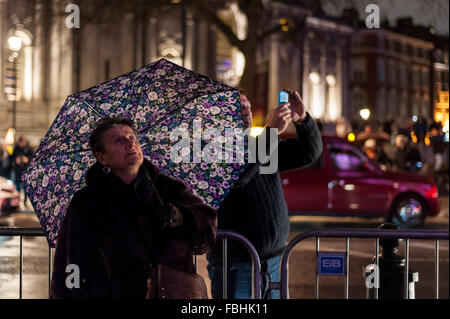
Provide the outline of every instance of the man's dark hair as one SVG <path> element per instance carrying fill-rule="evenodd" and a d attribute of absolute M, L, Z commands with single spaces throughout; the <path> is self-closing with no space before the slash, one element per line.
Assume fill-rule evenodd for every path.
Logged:
<path fill-rule="evenodd" d="M 103 135 L 106 131 L 115 126 L 122 125 L 126 125 L 130 127 L 134 132 L 137 137 L 137 134 L 133 122 L 129 119 L 125 117 L 121 116 L 117 116 L 113 117 L 107 117 L 102 119 L 98 122 L 96 127 L 92 133 L 89 141 L 90 147 L 94 155 L 97 152 L 103 152 L 104 150 L 103 139 Z"/>

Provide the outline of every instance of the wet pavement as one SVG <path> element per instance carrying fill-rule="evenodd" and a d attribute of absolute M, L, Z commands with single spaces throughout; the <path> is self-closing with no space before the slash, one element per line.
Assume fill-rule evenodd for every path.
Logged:
<path fill-rule="evenodd" d="M 23 298 L 48 298 L 49 252 L 46 239 L 42 237 L 23 237 Z M 289 267 L 291 273 L 290 280 L 290 298 L 308 299 L 315 297 L 315 239 L 304 241 L 295 247 L 291 256 Z M 0 299 L 15 299 L 19 297 L 19 253 L 20 242 L 19 237 L 10 237 L 0 236 Z M 416 298 L 434 298 L 434 242 L 413 240 L 410 244 L 410 269 L 419 272 L 419 281 L 416 286 Z M 363 270 L 366 265 L 372 262 L 375 250 L 375 240 L 350 239 L 350 261 L 349 298 L 366 298 L 366 290 L 364 285 Z M 377 228 L 384 220 L 379 218 L 371 219 L 344 217 L 323 217 L 297 216 L 291 218 L 292 231 L 289 240 L 298 234 L 310 230 L 321 228 Z M 320 277 L 319 284 L 319 293 L 321 298 L 344 298 L 344 277 Z M 15 227 L 41 227 L 33 211 L 26 211 L 0 217 L 0 226 Z M 441 241 L 440 248 L 440 298 L 449 298 L 449 282 L 448 271 L 449 267 L 448 242 Z M 448 230 L 449 223 L 448 202 L 448 197 L 442 199 L 442 209 L 439 216 L 427 219 L 424 229 L 433 229 Z M 345 251 L 345 239 L 338 240 L 322 239 L 320 245 L 321 250 L 328 251 Z M 210 284 L 206 269 L 206 259 L 204 255 L 198 257 L 198 273 L 204 277 L 209 290 Z M 404 256 L 404 242 L 399 248 L 399 253 Z"/>

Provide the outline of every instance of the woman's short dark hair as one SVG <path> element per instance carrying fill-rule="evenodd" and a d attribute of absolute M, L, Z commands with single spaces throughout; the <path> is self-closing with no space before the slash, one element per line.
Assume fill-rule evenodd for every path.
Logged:
<path fill-rule="evenodd" d="M 129 119 L 125 117 L 121 116 L 116 116 L 114 117 L 107 117 L 102 119 L 98 122 L 96 127 L 92 133 L 89 141 L 90 147 L 93 153 L 100 152 L 104 152 L 103 135 L 106 131 L 115 126 L 121 125 L 125 125 L 130 127 L 134 132 L 137 136 L 133 122 Z"/>

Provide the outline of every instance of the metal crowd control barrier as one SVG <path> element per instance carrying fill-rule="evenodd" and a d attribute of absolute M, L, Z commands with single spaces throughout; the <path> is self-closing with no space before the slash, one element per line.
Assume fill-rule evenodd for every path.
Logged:
<path fill-rule="evenodd" d="M 261 299 L 261 265 L 259 257 L 257 252 L 255 248 L 251 242 L 243 236 L 237 233 L 232 231 L 222 230 L 217 230 L 217 237 L 222 239 L 222 263 L 223 267 L 222 271 L 223 275 L 223 299 L 227 299 L 227 272 L 228 242 L 228 238 L 236 240 L 245 246 L 249 253 L 252 259 L 252 279 L 253 283 L 252 288 L 252 297 L 255 299 Z"/>
<path fill-rule="evenodd" d="M 45 236 L 41 228 L 12 228 L 0 227 L 0 236 L 20 236 L 19 266 L 19 299 L 22 299 L 23 277 L 23 237 L 25 236 L 30 237 L 34 237 Z M 53 262 L 52 261 L 52 250 L 49 246 L 49 261 L 48 265 L 49 269 L 48 281 L 49 283 L 48 288 L 50 297 L 51 278 Z"/>
<path fill-rule="evenodd" d="M 217 230 L 217 237 L 222 239 L 223 255 L 223 272 L 224 286 L 223 284 L 224 299 L 226 299 L 227 293 L 227 242 L 228 238 L 238 241 L 246 247 L 252 259 L 253 280 L 252 291 L 252 296 L 256 299 L 261 299 L 261 266 L 258 254 L 252 243 L 248 241 L 245 237 L 235 232 L 223 230 Z M 19 261 L 19 299 L 22 299 L 23 283 L 23 236 L 35 237 L 44 236 L 43 230 L 40 228 L 12 228 L 0 227 L 0 236 L 20 236 Z M 49 247 L 49 261 L 48 265 L 49 273 L 48 278 L 49 286 L 49 297 L 50 295 L 51 279 L 53 262 L 52 261 L 52 249 Z M 197 258 L 195 258 L 195 266 L 197 269 Z"/>
<path fill-rule="evenodd" d="M 377 267 L 379 264 L 379 243 L 380 239 L 406 239 L 405 251 L 406 261 L 406 268 L 404 282 L 404 295 L 407 300 L 409 288 L 408 286 L 409 268 L 409 249 L 410 239 L 429 240 L 435 240 L 435 298 L 439 299 L 439 240 L 449 240 L 449 233 L 444 231 L 410 230 L 370 229 L 340 229 L 330 230 L 319 230 L 306 232 L 298 235 L 289 242 L 283 254 L 280 269 L 280 295 L 281 299 L 289 299 L 289 288 L 288 283 L 289 279 L 288 268 L 288 264 L 291 251 L 297 244 L 308 238 L 316 238 L 316 257 L 319 250 L 320 238 L 346 238 L 346 256 L 347 260 L 346 264 L 345 281 L 345 299 L 348 299 L 349 281 L 349 238 L 355 238 L 376 239 L 376 249 L 375 254 Z M 316 280 L 315 291 L 316 299 L 319 299 L 319 277 L 316 270 Z M 375 298 L 378 299 L 378 287 L 375 290 Z"/>

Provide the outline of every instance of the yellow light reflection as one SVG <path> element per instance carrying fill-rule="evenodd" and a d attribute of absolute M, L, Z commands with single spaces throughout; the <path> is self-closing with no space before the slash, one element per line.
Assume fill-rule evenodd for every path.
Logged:
<path fill-rule="evenodd" d="M 354 142 L 356 138 L 354 133 L 349 133 L 347 137 L 348 141 L 350 142 Z"/>
<path fill-rule="evenodd" d="M 413 143 L 417 143 L 418 141 L 418 139 L 414 132 L 411 132 L 411 136 L 412 140 Z"/>
<path fill-rule="evenodd" d="M 255 126 L 251 128 L 250 132 L 250 136 L 255 137 L 259 136 L 263 131 L 264 129 L 264 127 Z"/>

